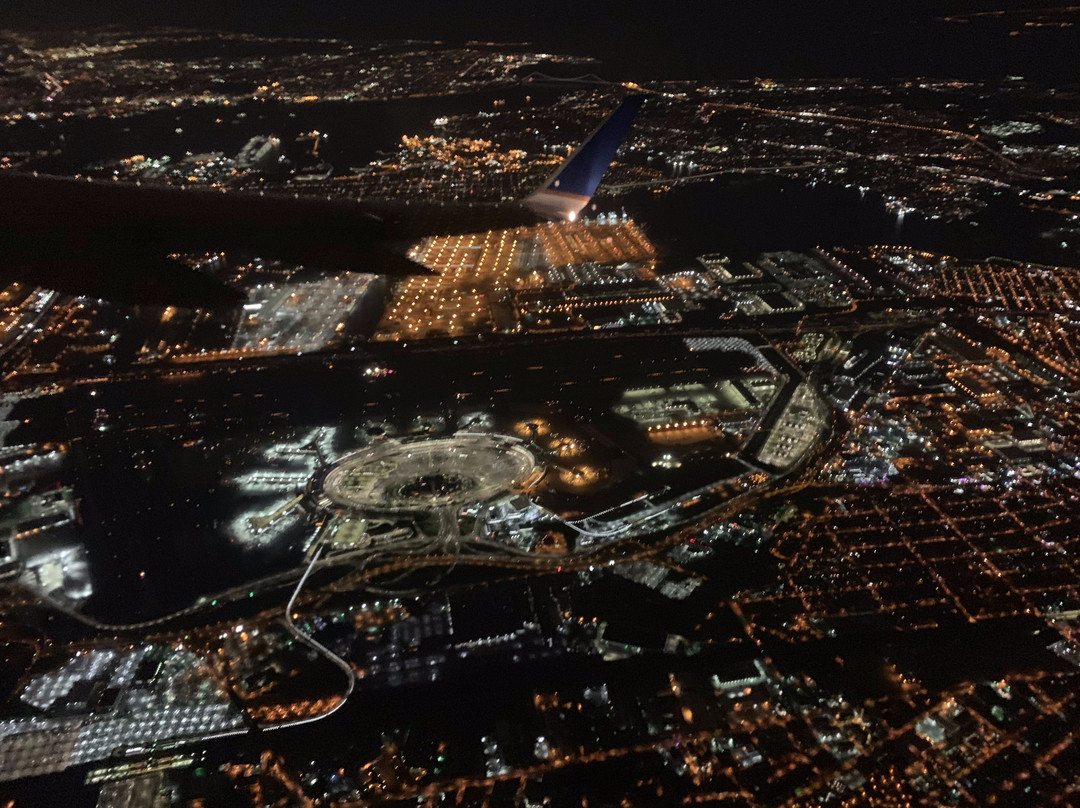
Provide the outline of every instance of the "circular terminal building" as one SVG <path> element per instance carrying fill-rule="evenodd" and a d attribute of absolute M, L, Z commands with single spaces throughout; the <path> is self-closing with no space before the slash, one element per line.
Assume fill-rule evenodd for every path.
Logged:
<path fill-rule="evenodd" d="M 409 441 L 385 440 L 343 458 L 328 471 L 322 482 L 322 493 L 330 501 L 347 510 L 375 513 L 408 513 L 452 506 L 458 507 L 486 501 L 498 495 L 528 487 L 543 473 L 534 456 L 515 439 L 496 435 L 464 434 L 450 437 Z"/>

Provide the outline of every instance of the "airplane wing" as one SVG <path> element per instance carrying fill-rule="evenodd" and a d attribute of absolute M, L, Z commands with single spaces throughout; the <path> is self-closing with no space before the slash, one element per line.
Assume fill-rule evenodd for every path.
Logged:
<path fill-rule="evenodd" d="M 627 97 L 617 109 L 611 113 L 541 186 L 523 201 L 526 206 L 543 217 L 560 221 L 574 221 L 589 202 L 614 158 L 644 100 L 644 95 L 633 95 Z"/>
<path fill-rule="evenodd" d="M 170 271 L 198 275 L 167 256 L 177 254 L 241 250 L 268 259 L 328 270 L 356 270 L 398 276 L 430 272 L 403 255 L 416 238 L 535 224 L 538 216 L 571 221 L 583 209 L 602 178 L 642 102 L 642 96 L 630 96 L 616 109 L 537 191 L 518 204 L 502 205 L 369 203 L 355 200 L 326 200 L 281 193 L 232 192 L 126 182 L 31 175 L 10 170 L 0 172 L 0 271 L 48 286 L 57 278 L 85 278 L 95 290 L 94 278 L 108 284 L 111 275 L 135 283 L 151 276 L 161 281 Z M 237 296 L 221 290 L 203 305 L 235 302 Z M 175 282 L 166 280 L 156 284 L 166 298 Z"/>

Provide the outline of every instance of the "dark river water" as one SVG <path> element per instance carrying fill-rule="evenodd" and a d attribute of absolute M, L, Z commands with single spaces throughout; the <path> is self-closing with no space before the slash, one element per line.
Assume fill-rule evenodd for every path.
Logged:
<path fill-rule="evenodd" d="M 683 262 L 705 252 L 718 251 L 737 256 L 751 256 L 762 251 L 836 246 L 901 245 L 978 260 L 993 255 L 1021 260 L 1072 265 L 1078 261 L 1074 247 L 1063 251 L 1058 240 L 1042 236 L 1055 220 L 1022 207 L 1014 195 L 1004 194 L 988 198 L 988 207 L 968 221 L 958 222 L 927 218 L 915 212 L 900 216 L 888 210 L 879 194 L 819 183 L 813 185 L 772 176 L 768 177 L 728 177 L 681 186 L 663 195 L 640 191 L 610 202 L 609 207 L 626 210 L 638 220 L 670 259 Z"/>
<path fill-rule="evenodd" d="M 999 191 L 985 197 L 988 207 L 968 223 L 948 223 L 911 214 L 901 218 L 886 209 L 879 195 L 820 184 L 813 186 L 777 177 L 722 177 L 659 195 L 645 190 L 612 200 L 599 199 L 600 209 L 625 208 L 673 255 L 716 250 L 738 253 L 762 250 L 895 243 L 979 259 L 994 254 L 1020 259 L 1064 263 L 1078 260 L 1074 250 L 1064 253 L 1058 240 L 1040 236 L 1061 221 L 1022 208 L 1013 194 Z M 430 132 L 436 117 L 489 110 L 497 99 L 510 106 L 547 104 L 564 91 L 536 86 L 440 97 L 290 105 L 274 102 L 248 102 L 225 109 L 216 105 L 157 111 L 137 117 L 26 121 L 0 129 L 0 152 L 38 153 L 25 167 L 51 173 L 75 173 L 94 163 L 141 154 L 151 157 L 217 151 L 233 156 L 253 136 L 275 134 L 287 145 L 299 134 L 317 129 L 327 136 L 320 146 L 320 157 L 340 171 L 365 164 L 399 145 L 402 135 Z M 574 71 L 554 64 L 544 69 L 556 74 Z"/>
<path fill-rule="evenodd" d="M 214 105 L 156 111 L 133 118 L 100 117 L 83 119 L 24 121 L 0 130 L 0 149 L 54 152 L 33 161 L 30 168 L 57 173 L 73 173 L 93 162 L 144 154 L 148 157 L 218 151 L 234 156 L 252 136 L 276 134 L 287 143 L 299 134 L 317 129 L 328 136 L 320 146 L 320 155 L 338 169 L 362 165 L 376 158 L 379 151 L 391 149 L 400 144 L 401 135 L 430 131 L 432 120 L 438 116 L 474 112 L 491 108 L 496 99 L 506 99 L 509 103 L 523 100 L 524 91 L 487 91 L 471 94 L 380 101 L 285 104 L 272 101 L 235 104 L 227 109 Z M 541 99 L 536 90 L 529 93 Z"/>
<path fill-rule="evenodd" d="M 986 196 L 987 208 L 968 223 L 950 223 L 910 214 L 901 218 L 886 209 L 878 194 L 822 184 L 812 185 L 780 178 L 735 176 L 684 186 L 663 195 L 644 190 L 614 199 L 598 199 L 599 209 L 625 209 L 634 216 L 669 255 L 683 258 L 706 251 L 751 253 L 762 250 L 892 243 L 975 258 L 993 255 L 1063 264 L 1077 261 L 1075 249 L 1065 252 L 1057 239 L 1042 238 L 1042 233 L 1061 222 L 1021 207 L 1013 194 L 1002 191 Z M 338 170 L 364 165 L 399 144 L 402 135 L 430 132 L 432 120 L 440 116 L 489 110 L 497 99 L 510 105 L 546 104 L 561 92 L 554 89 L 535 87 L 440 97 L 364 102 L 335 102 L 295 105 L 253 102 L 228 108 L 210 106 L 154 112 L 131 119 L 100 118 L 20 122 L 0 130 L 0 151 L 39 153 L 26 167 L 52 173 L 75 173 L 93 163 L 138 154 L 156 156 L 217 151 L 233 155 L 253 136 L 276 134 L 288 145 L 298 134 L 316 129 L 327 135 L 320 147 L 320 156 Z"/>

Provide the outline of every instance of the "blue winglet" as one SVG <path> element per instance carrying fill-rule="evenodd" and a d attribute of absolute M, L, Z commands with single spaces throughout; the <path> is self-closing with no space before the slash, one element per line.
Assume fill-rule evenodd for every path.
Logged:
<path fill-rule="evenodd" d="M 539 189 L 525 199 L 524 203 L 535 212 L 548 218 L 572 222 L 588 203 L 610 165 L 645 98 L 643 95 L 630 95 L 621 103 L 560 166 Z"/>

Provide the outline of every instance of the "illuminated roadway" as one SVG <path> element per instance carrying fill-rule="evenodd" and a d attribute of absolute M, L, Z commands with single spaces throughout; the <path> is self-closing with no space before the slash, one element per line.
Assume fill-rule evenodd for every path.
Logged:
<path fill-rule="evenodd" d="M 931 133 L 964 140 L 986 151 L 997 159 L 1008 165 L 1016 173 L 1041 179 L 1041 176 L 1020 168 L 1016 163 L 985 144 L 978 136 L 965 132 L 943 128 L 918 125 L 878 119 L 869 119 L 851 116 L 804 110 L 787 110 L 761 107 L 757 105 L 710 102 L 706 102 L 703 106 L 717 108 L 742 110 L 797 120 L 822 120 L 871 125 Z"/>

